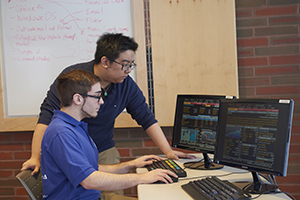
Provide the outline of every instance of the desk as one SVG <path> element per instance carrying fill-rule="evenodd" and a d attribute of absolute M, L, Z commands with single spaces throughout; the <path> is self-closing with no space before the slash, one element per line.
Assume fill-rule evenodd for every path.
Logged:
<path fill-rule="evenodd" d="M 202 170 L 184 169 L 187 173 L 187 177 L 183 178 L 179 178 L 178 182 L 170 184 L 144 184 L 138 185 L 138 200 L 154 200 L 158 199 L 169 200 L 193 200 L 181 187 L 181 185 L 188 183 L 190 180 L 203 178 L 207 176 L 217 176 L 222 180 L 227 180 L 231 182 L 240 181 L 252 181 L 253 179 L 251 173 L 245 170 L 224 166 L 224 168 L 217 170 Z M 262 195 L 258 198 L 259 200 L 270 199 L 275 200 L 290 199 L 289 197 L 282 193 L 278 194 L 274 194 Z M 183 168 L 183 163 L 202 159 L 202 154 L 192 154 L 198 157 L 195 159 L 181 159 L 175 162 Z M 136 173 L 142 173 L 147 172 L 147 168 L 138 168 Z M 252 198 L 258 196 L 251 194 Z M 233 172 L 236 174 L 231 174 Z"/>

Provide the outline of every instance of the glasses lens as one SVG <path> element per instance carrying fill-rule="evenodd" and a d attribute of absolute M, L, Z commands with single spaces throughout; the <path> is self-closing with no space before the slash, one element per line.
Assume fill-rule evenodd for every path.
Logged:
<path fill-rule="evenodd" d="M 137 66 L 135 65 L 137 64 L 134 63 L 126 65 L 126 68 L 124 64 L 123 68 L 123 71 L 126 71 L 130 68 L 132 70 Z"/>

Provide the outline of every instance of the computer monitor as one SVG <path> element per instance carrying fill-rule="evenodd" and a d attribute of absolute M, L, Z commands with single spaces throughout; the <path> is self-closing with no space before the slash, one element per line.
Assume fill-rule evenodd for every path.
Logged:
<path fill-rule="evenodd" d="M 229 166 L 248 170 L 252 172 L 253 180 L 245 190 L 251 193 L 258 193 L 271 192 L 277 189 L 277 184 L 262 183 L 257 173 L 271 174 L 271 178 L 275 179 L 274 175 L 281 176 L 286 176 L 287 170 L 292 120 L 294 102 L 291 100 L 267 99 L 235 99 L 231 100 L 221 99 L 220 104 L 218 127 L 216 139 L 216 145 L 214 157 L 214 162 Z"/>
<path fill-rule="evenodd" d="M 172 146 L 177 148 L 190 150 L 203 153 L 204 162 L 199 161 L 197 162 L 190 162 L 184 163 L 184 167 L 188 168 L 199 169 L 219 169 L 223 167 L 223 165 L 213 163 L 208 156 L 207 153 L 214 153 L 216 139 L 215 139 L 218 121 L 218 117 L 219 105 L 220 99 L 233 98 L 232 96 L 210 95 L 177 95 L 177 99 L 173 130 Z"/>

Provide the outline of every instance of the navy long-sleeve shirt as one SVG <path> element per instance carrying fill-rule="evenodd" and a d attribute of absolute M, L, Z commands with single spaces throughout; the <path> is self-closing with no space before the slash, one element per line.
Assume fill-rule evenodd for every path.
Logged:
<path fill-rule="evenodd" d="M 115 119 L 125 108 L 129 114 L 131 114 L 132 118 L 136 120 L 138 124 L 142 126 L 144 130 L 145 130 L 152 125 L 157 122 L 153 114 L 146 103 L 144 95 L 137 85 L 129 75 L 122 83 L 112 84 L 111 86 L 111 90 L 108 95 L 104 100 L 104 104 L 101 106 L 96 118 L 83 119 L 88 123 L 88 131 L 97 146 L 99 153 L 116 145 L 113 139 L 113 134 Z M 38 123 L 49 125 L 50 122 L 53 115 L 53 110 L 60 110 L 60 101 L 56 90 L 57 80 L 51 85 L 46 97 L 41 105 Z M 74 69 L 83 69 L 93 73 L 94 60 L 86 63 L 81 63 L 68 67 L 61 72 L 64 73 Z"/>

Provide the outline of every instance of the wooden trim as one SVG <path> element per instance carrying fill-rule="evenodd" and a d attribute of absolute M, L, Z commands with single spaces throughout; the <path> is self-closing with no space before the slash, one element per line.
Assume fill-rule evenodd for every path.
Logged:
<path fill-rule="evenodd" d="M 134 31 L 134 37 L 136 41 L 139 45 L 138 51 L 136 53 L 137 71 L 136 76 L 137 74 L 137 82 L 144 94 L 147 100 L 148 99 L 147 84 L 146 54 L 145 41 L 145 34 L 144 15 L 143 0 L 133 0 L 132 3 L 133 16 L 134 22 L 133 21 Z M 1 70 L 0 77 L 0 81 L 1 85 L 0 90 L 0 103 L 1 107 L 0 112 L 0 132 L 13 131 L 33 131 L 35 128 L 38 118 L 36 117 L 5 118 L 4 106 L 5 107 L 3 98 L 4 90 L 4 86 L 1 74 L 4 70 Z M 116 120 L 115 127 L 137 127 L 137 124 L 131 117 L 128 113 L 121 113 L 119 117 Z M 0 61 L 3 61 L 2 54 L 3 56 L 2 48 L 0 49 L 1 56 Z M 0 46 L 2 47 L 2 40 L 0 40 Z M 22 101 L 20 98 L 20 104 Z M 1 39 L 3 37 L 0 35 Z M 0 67 L 2 67 L 2 63 Z"/>

